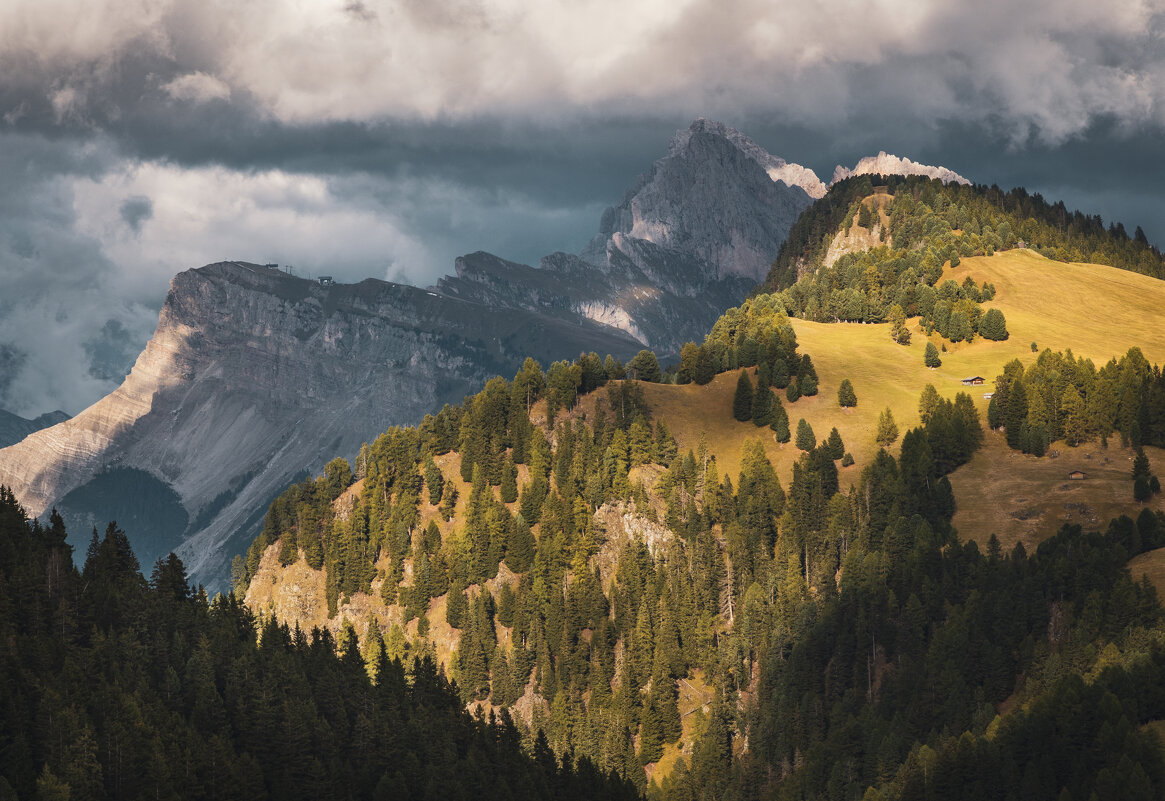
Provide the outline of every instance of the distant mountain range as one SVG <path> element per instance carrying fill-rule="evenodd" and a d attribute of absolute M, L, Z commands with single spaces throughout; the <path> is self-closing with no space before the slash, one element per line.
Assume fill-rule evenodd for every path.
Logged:
<path fill-rule="evenodd" d="M 43 414 L 33 419 L 26 419 L 10 412 L 0 409 L 0 448 L 15 444 L 34 432 L 69 419 L 69 415 L 59 410 Z"/>

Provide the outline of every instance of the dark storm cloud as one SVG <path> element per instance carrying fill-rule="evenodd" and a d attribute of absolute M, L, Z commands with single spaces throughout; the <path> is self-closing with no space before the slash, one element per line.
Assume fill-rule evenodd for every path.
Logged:
<path fill-rule="evenodd" d="M 530 263 L 551 250 L 578 250 L 597 227 L 599 214 L 665 151 L 671 132 L 704 115 L 736 126 L 777 156 L 807 165 L 828 181 L 834 167 L 883 150 L 953 169 L 977 182 L 1024 186 L 1165 242 L 1160 150 L 1165 129 L 1165 56 L 1162 0 L 1098 4 L 1080 1 L 874 4 L 858 8 L 842 0 L 789 4 L 746 0 L 674 2 L 453 0 L 438 3 L 355 0 L 302 4 L 284 0 L 254 0 L 229 10 L 195 0 L 18 2 L 0 5 L 0 275 L 0 345 L 26 355 L 0 401 L 29 415 L 57 406 L 74 412 L 109 388 L 130 352 L 143 344 L 172 273 L 222 258 L 277 261 L 354 280 L 370 275 L 427 284 L 451 269 L 454 256 L 480 248 Z"/>
<path fill-rule="evenodd" d="M 135 234 L 140 233 L 142 225 L 153 216 L 153 204 L 150 198 L 144 196 L 136 195 L 124 200 L 119 209 L 120 217 Z"/>

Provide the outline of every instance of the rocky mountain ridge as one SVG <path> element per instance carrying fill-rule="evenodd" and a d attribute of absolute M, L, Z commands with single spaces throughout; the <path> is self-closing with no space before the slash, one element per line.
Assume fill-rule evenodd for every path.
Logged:
<path fill-rule="evenodd" d="M 972 182 L 947 167 L 927 165 L 905 158 L 879 151 L 878 155 L 863 157 L 852 169 L 838 165 L 835 169 L 831 185 L 852 176 L 861 175 L 920 175 L 940 179 L 945 183 L 957 183 L 966 185 Z"/>
<path fill-rule="evenodd" d="M 188 530 L 129 531 L 143 564 L 176 548 L 195 579 L 212 585 L 225 580 L 225 564 L 254 534 L 246 526 L 264 511 L 269 500 L 303 471 L 318 471 L 329 457 L 351 453 L 392 425 L 415 421 L 447 402 L 456 402 L 496 374 L 512 374 L 528 355 L 545 362 L 590 350 L 629 357 L 640 344 L 618 330 L 581 320 L 485 306 L 415 288 L 369 279 L 358 284 L 325 286 L 267 267 L 240 262 L 224 262 L 181 273 L 173 280 L 154 335 L 121 388 L 66 422 L 38 432 L 0 452 L 0 475 L 33 516 L 77 491 L 116 472 L 124 479 L 103 494 L 142 493 L 142 485 L 128 480 L 145 474 L 173 491 L 191 523 Z"/>

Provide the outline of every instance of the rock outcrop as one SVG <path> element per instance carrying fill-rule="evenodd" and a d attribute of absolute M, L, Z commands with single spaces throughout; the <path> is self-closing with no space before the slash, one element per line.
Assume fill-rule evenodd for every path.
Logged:
<path fill-rule="evenodd" d="M 446 402 L 457 402 L 496 374 L 512 375 L 527 355 L 547 362 L 575 356 L 582 350 L 630 356 L 641 345 L 623 332 L 587 320 L 494 307 L 371 279 L 354 285 L 322 285 L 268 267 L 228 261 L 184 272 L 173 279 L 154 335 L 121 388 L 71 419 L 31 435 L 0 452 L 0 482 L 10 485 L 30 513 L 38 516 L 70 493 L 117 470 L 119 475 L 147 473 L 174 491 L 191 522 L 185 531 L 128 531 L 144 565 L 175 547 L 195 579 L 217 587 L 224 584 L 229 557 L 247 547 L 270 500 L 298 475 L 319 471 L 327 460 L 339 454 L 354 455 L 360 444 L 395 424 L 414 423 Z M 83 545 L 87 530 L 74 526 L 75 545 Z M 141 484 L 122 483 L 126 492 L 140 491 Z"/>
<path fill-rule="evenodd" d="M 836 183 L 846 178 L 857 175 L 921 175 L 940 179 L 945 183 L 971 184 L 970 180 L 945 167 L 927 165 L 880 151 L 877 155 L 864 157 L 851 169 L 837 165 L 831 183 Z"/>

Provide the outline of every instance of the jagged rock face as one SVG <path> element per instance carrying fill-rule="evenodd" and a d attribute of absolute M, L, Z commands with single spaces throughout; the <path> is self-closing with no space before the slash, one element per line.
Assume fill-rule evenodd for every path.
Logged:
<path fill-rule="evenodd" d="M 864 157 L 851 169 L 838 165 L 835 169 L 831 185 L 849 177 L 859 175 L 921 175 L 940 179 L 945 183 L 970 184 L 970 181 L 957 173 L 945 167 L 925 165 L 907 158 L 902 158 L 879 150 L 878 155 Z"/>
<path fill-rule="evenodd" d="M 804 188 L 773 180 L 768 173 L 770 159 L 776 160 L 737 131 L 701 119 L 674 137 L 667 156 L 659 160 L 617 206 L 604 212 L 599 234 L 581 254 L 585 260 L 601 264 L 610 238 L 617 233 L 697 257 L 714 268 L 714 278 L 740 276 L 758 284 L 764 277 L 793 223 L 813 199 Z"/>
<path fill-rule="evenodd" d="M 516 309 L 553 308 L 557 312 L 619 328 L 662 355 L 675 355 L 687 341 L 700 341 L 724 309 L 739 303 L 766 274 L 797 215 L 826 190 L 812 171 L 769 154 L 737 130 L 702 119 L 674 136 L 667 155 L 626 194 L 621 204 L 604 212 L 598 233 L 578 256 L 558 252 L 542 258 L 539 268 L 509 262 L 482 251 L 457 259 L 456 276 L 443 278 L 434 289 L 443 294 Z"/>
<path fill-rule="evenodd" d="M 247 546 L 267 505 L 297 474 L 317 472 L 336 454 L 354 455 L 359 446 L 393 425 L 414 423 L 446 402 L 456 402 L 496 374 L 513 374 L 527 355 L 543 361 L 576 356 L 581 349 L 630 356 L 640 344 L 621 332 L 583 320 L 566 320 L 539 313 L 493 308 L 409 287 L 374 280 L 327 287 L 268 268 L 235 262 L 212 265 L 176 275 L 160 315 L 158 329 L 122 387 L 73 419 L 30 435 L 18 444 L 0 451 L 0 482 L 10 485 L 31 515 L 40 515 L 58 500 L 112 468 L 142 470 L 172 487 L 193 522 L 178 550 L 194 579 L 221 587 L 229 558 Z M 155 554 L 145 532 L 128 532 L 147 568 Z"/>

